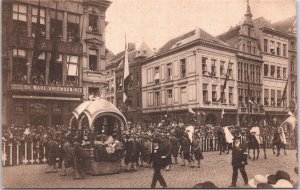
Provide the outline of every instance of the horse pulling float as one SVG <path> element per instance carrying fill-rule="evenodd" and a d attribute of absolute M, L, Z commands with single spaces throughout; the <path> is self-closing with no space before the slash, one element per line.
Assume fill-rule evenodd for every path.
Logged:
<path fill-rule="evenodd" d="M 111 103 L 101 98 L 97 98 L 94 100 L 86 101 L 79 105 L 73 112 L 73 116 L 71 119 L 70 124 L 74 135 L 78 135 L 83 140 L 83 144 L 82 152 L 85 172 L 89 174 L 96 175 L 119 173 L 121 170 L 121 160 L 123 153 L 123 147 L 121 142 L 119 141 L 121 133 L 126 127 L 126 119 L 122 113 Z"/>

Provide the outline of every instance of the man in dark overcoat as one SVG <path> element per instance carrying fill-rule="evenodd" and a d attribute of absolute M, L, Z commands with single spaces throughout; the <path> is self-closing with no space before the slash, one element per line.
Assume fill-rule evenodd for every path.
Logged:
<path fill-rule="evenodd" d="M 47 171 L 45 172 L 48 173 L 57 172 L 56 167 L 56 161 L 58 150 L 58 145 L 56 141 L 55 137 L 54 137 L 51 135 L 49 135 L 49 139 L 47 143 L 47 157 L 48 167 L 49 167 Z"/>
<path fill-rule="evenodd" d="M 74 179 L 82 179 L 84 178 L 83 163 L 82 147 L 81 142 L 82 142 L 78 135 L 75 135 L 74 140 L 74 163 L 75 175 Z"/>
<path fill-rule="evenodd" d="M 166 153 L 164 152 L 160 146 L 160 140 L 158 139 L 153 139 L 152 154 L 151 152 L 150 160 L 150 164 L 152 164 L 152 167 L 154 170 L 151 186 L 151 188 L 155 188 L 157 181 L 159 181 L 160 185 L 164 188 L 168 187 L 161 173 L 161 168 L 162 170 L 165 166 Z"/>
<path fill-rule="evenodd" d="M 135 162 L 136 151 L 137 151 L 136 143 L 133 137 L 129 135 L 126 135 L 125 144 L 124 143 L 125 149 L 125 157 L 124 161 L 126 166 L 125 172 L 130 172 L 131 170 L 135 171 L 137 170 L 134 162 Z"/>
<path fill-rule="evenodd" d="M 172 152 L 172 148 L 171 143 L 167 134 L 163 134 L 162 139 L 161 146 L 162 152 L 164 155 L 162 156 L 166 156 L 165 162 L 166 167 L 166 171 L 169 171 L 170 169 L 171 163 L 172 165 L 172 160 L 171 156 Z"/>
<path fill-rule="evenodd" d="M 232 165 L 233 169 L 232 180 L 231 184 L 229 187 L 233 188 L 237 186 L 236 185 L 238 174 L 238 170 L 240 170 L 242 176 L 245 184 L 247 187 L 248 183 L 248 179 L 247 174 L 245 170 L 245 165 L 247 165 L 247 148 L 246 144 L 240 143 L 241 137 L 240 135 L 236 135 L 233 140 L 234 140 L 233 144 L 234 144 L 232 152 Z"/>

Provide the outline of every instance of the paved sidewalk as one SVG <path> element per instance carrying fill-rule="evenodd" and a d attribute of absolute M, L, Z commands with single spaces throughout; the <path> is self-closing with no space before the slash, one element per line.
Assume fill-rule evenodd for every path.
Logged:
<path fill-rule="evenodd" d="M 152 169 L 139 167 L 137 172 L 98 176 L 93 176 L 87 175 L 85 180 L 73 180 L 74 171 L 70 170 L 68 171 L 68 175 L 63 177 L 59 175 L 61 171 L 59 173 L 45 174 L 46 165 L 21 165 L 23 166 L 5 167 L 2 169 L 3 173 L 2 175 L 3 185 L 4 188 L 149 188 L 153 173 Z M 231 184 L 232 169 L 230 164 L 231 160 L 231 155 L 219 155 L 218 152 L 203 152 L 204 158 L 201 163 L 201 168 L 191 168 L 186 166 L 174 165 L 169 172 L 162 172 L 169 188 L 190 188 L 197 183 L 203 182 L 209 180 L 213 182 L 219 187 L 227 188 Z M 299 177 L 294 173 L 294 168 L 297 164 L 296 155 L 296 150 L 287 150 L 288 155 L 284 156 L 282 152 L 278 158 L 272 154 L 272 150 L 268 149 L 267 152 L 267 159 L 259 158 L 261 159 L 255 161 L 249 160 L 246 169 L 248 174 L 249 180 L 256 174 L 260 174 L 264 175 L 269 174 L 275 174 L 278 169 L 286 171 L 290 174 L 292 180 L 297 181 Z M 237 186 L 244 189 L 242 178 L 239 172 L 238 182 Z M 158 183 L 156 187 L 160 187 Z"/>

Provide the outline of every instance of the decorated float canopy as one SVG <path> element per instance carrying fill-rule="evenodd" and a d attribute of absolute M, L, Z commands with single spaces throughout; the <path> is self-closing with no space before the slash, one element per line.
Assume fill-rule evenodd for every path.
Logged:
<path fill-rule="evenodd" d="M 94 127 L 94 122 L 98 117 L 103 116 L 112 116 L 118 119 L 121 123 L 125 125 L 126 123 L 126 119 L 122 113 L 111 103 L 102 98 L 95 98 L 94 100 L 88 101 L 84 101 L 83 103 L 76 107 L 73 113 L 76 119 L 79 120 L 82 115 L 86 115 L 87 119 L 88 119 L 88 123 L 90 127 Z"/>
<path fill-rule="evenodd" d="M 297 122 L 297 120 L 295 116 L 293 115 L 291 115 L 288 117 L 282 122 L 281 126 L 289 125 L 293 128 L 291 129 L 294 130 L 296 126 Z"/>

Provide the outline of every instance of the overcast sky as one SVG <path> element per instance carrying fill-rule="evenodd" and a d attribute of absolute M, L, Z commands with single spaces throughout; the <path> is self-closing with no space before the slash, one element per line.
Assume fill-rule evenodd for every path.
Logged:
<path fill-rule="evenodd" d="M 116 54 L 124 49 L 125 32 L 127 37 L 127 42 L 132 42 L 139 46 L 143 41 L 147 43 L 150 48 L 159 48 L 169 40 L 180 35 L 190 31 L 198 27 L 215 36 L 228 30 L 230 26 L 234 26 L 242 21 L 247 8 L 247 0 L 111 0 L 112 2 L 106 13 L 106 19 L 109 23 L 106 29 L 106 47 Z M 262 16 L 271 21 L 271 23 L 296 15 L 296 4 L 295 0 L 250 0 L 251 11 L 254 19 L 258 17 Z"/>

